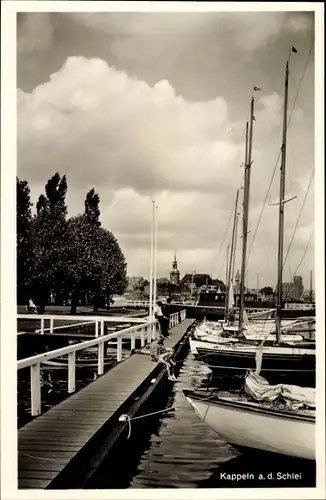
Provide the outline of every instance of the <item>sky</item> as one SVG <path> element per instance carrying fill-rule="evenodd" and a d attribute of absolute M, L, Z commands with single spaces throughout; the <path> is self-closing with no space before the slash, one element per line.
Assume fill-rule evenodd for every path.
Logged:
<path fill-rule="evenodd" d="M 82 212 L 86 193 L 92 186 L 100 194 L 101 224 L 116 236 L 127 260 L 129 276 L 149 276 L 152 199 L 158 207 L 158 277 L 168 276 L 175 251 L 181 276 L 192 271 L 209 273 L 213 278 L 225 279 L 227 245 L 231 243 L 232 217 L 237 189 L 241 187 L 243 179 L 245 124 L 249 118 L 250 102 L 254 85 L 262 89 L 255 93 L 255 110 L 250 191 L 247 282 L 248 287 L 276 286 L 279 172 L 280 162 L 276 163 L 281 146 L 283 101 L 284 69 L 292 45 L 299 53 L 290 55 L 289 118 L 286 175 L 286 198 L 297 197 L 285 205 L 285 255 L 296 224 L 298 225 L 284 268 L 284 281 L 291 281 L 294 271 L 303 276 L 305 288 L 309 288 L 309 273 L 314 267 L 314 238 L 308 243 L 314 228 L 314 36 L 314 14 L 310 12 L 216 12 L 188 13 L 183 13 L 112 12 L 94 13 L 26 13 L 17 15 L 17 77 L 18 177 L 28 181 L 34 206 L 48 179 L 56 172 L 68 177 L 68 215 L 72 216 Z M 240 217 L 236 250 L 236 268 L 240 268 L 242 207 L 241 190 L 239 207 Z"/>

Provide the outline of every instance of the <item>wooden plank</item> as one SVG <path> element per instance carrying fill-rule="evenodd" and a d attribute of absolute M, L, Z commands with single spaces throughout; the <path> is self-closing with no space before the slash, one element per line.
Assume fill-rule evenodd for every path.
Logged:
<path fill-rule="evenodd" d="M 47 479 L 51 480 L 55 477 L 56 473 L 56 471 L 46 471 L 48 470 L 42 471 L 20 470 L 20 474 L 19 479 L 34 478 L 43 479 Z M 35 474 L 37 471 L 37 477 Z"/>
<path fill-rule="evenodd" d="M 18 482 L 18 489 L 27 489 L 31 488 L 36 489 L 36 488 L 40 489 L 44 489 L 49 483 L 50 482 L 46 479 L 34 479 L 36 478 L 31 479 L 23 478 L 25 479 L 20 479 Z"/>
<path fill-rule="evenodd" d="M 94 434 L 92 433 L 84 433 L 82 436 L 76 437 L 73 434 L 68 440 L 66 436 L 57 436 L 53 434 L 54 435 L 44 436 L 42 438 L 42 442 L 45 443 L 53 442 L 53 443 L 57 444 L 61 443 L 63 446 L 65 443 L 70 444 L 76 444 L 80 445 L 85 444 L 86 441 L 87 443 L 88 438 Z M 29 442 L 34 443 L 36 437 L 34 436 L 26 436 L 26 438 L 21 438 L 19 436 L 18 446 L 19 448 L 20 440 L 21 439 L 25 444 Z"/>
<path fill-rule="evenodd" d="M 45 452 L 51 452 L 54 459 L 57 455 L 57 453 L 64 452 L 71 452 L 73 457 L 80 449 L 80 445 L 74 444 L 76 445 L 66 445 L 68 444 L 63 445 L 59 443 L 47 442 L 37 446 L 35 443 L 26 443 L 20 446 L 19 453 L 22 457 L 27 455 L 27 456 L 31 455 L 32 456 L 41 454 Z"/>

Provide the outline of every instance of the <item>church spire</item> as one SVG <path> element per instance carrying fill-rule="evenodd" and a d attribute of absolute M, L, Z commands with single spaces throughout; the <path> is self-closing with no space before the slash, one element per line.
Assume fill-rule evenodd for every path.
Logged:
<path fill-rule="evenodd" d="M 173 269 L 177 269 L 177 265 L 176 250 L 174 253 L 173 268 Z"/>
<path fill-rule="evenodd" d="M 174 253 L 174 258 L 172 266 L 172 270 L 170 273 L 170 282 L 173 284 L 178 284 L 180 280 L 180 273 L 178 269 L 176 254 L 176 250 Z"/>

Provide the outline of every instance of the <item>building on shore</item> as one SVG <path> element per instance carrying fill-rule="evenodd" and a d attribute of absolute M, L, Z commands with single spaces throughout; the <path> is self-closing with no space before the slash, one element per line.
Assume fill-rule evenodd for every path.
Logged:
<path fill-rule="evenodd" d="M 293 281 L 288 283 L 282 283 L 282 296 L 283 300 L 300 300 L 302 297 L 304 291 L 303 282 L 302 276 L 293 276 Z"/>

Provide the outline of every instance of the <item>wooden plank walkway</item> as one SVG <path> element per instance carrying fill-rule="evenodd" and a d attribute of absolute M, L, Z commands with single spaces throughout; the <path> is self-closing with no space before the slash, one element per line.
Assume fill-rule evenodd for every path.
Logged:
<path fill-rule="evenodd" d="M 18 432 L 18 488 L 22 489 L 37 488 L 45 489 L 88 443 L 94 436 L 117 412 L 120 408 L 135 392 L 157 367 L 157 363 L 151 360 L 151 356 L 137 353 L 118 364 L 98 379 L 23 427 Z M 179 342 L 194 320 L 187 319 L 170 330 L 170 338 L 165 340 L 165 347 L 172 348 Z"/>

